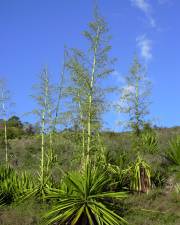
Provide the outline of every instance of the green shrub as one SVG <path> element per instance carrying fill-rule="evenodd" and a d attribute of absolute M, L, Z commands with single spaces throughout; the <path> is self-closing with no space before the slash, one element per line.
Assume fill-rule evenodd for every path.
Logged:
<path fill-rule="evenodd" d="M 112 205 L 112 199 L 124 199 L 127 195 L 123 192 L 106 192 L 107 187 L 110 181 L 107 176 L 107 173 L 101 170 L 97 169 L 88 166 L 83 173 L 69 173 L 65 178 L 61 189 L 52 189 L 49 193 L 47 198 L 57 200 L 56 204 L 45 216 L 46 220 L 46 224 L 52 224 L 57 222 L 59 224 L 77 225 L 80 224 L 88 225 L 92 224 L 103 225 L 103 224 L 110 225 L 118 225 L 126 223 L 126 221 L 111 209 Z"/>
<path fill-rule="evenodd" d="M 29 175 L 25 172 L 17 174 L 13 168 L 7 167 L 8 168 L 1 167 L 0 170 L 0 204 L 3 205 L 8 205 L 13 203 L 19 200 L 26 192 L 28 190 L 33 188 L 33 182 Z"/>
<path fill-rule="evenodd" d="M 128 175 L 129 173 L 130 179 L 130 190 L 140 192 L 148 192 L 151 186 L 151 168 L 149 164 L 144 160 L 143 160 L 141 156 L 138 156 L 135 162 L 131 163 L 130 167 L 127 170 Z"/>
<path fill-rule="evenodd" d="M 152 174 L 152 175 L 151 179 L 154 186 L 155 187 L 160 187 L 160 188 L 164 187 L 164 186 L 166 183 L 168 177 L 166 171 L 162 170 L 155 170 Z"/>
<path fill-rule="evenodd" d="M 169 143 L 169 147 L 166 152 L 166 156 L 171 163 L 177 166 L 180 166 L 180 136 L 175 137 L 177 138 L 172 139 Z"/>
<path fill-rule="evenodd" d="M 143 150 L 146 152 L 144 153 L 148 153 L 153 154 L 158 152 L 158 139 L 155 133 L 153 132 L 147 132 L 143 133 L 141 137 Z"/>

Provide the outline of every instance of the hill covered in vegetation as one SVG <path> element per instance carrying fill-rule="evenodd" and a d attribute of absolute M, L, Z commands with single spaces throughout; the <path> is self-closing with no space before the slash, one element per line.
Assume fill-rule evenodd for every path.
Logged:
<path fill-rule="evenodd" d="M 111 177 L 111 183 L 113 180 L 113 185 L 110 189 L 116 191 L 128 191 L 128 197 L 121 202 L 117 201 L 113 202 L 113 209 L 120 208 L 120 214 L 131 224 L 143 225 L 146 224 L 161 225 L 159 224 L 175 225 L 180 223 L 179 205 L 180 199 L 178 186 L 180 174 L 178 169 L 180 164 L 180 158 L 176 158 L 177 161 L 173 160 L 168 154 L 171 145 L 176 139 L 180 133 L 180 127 L 174 127 L 172 128 L 154 128 L 153 133 L 156 137 L 156 142 L 148 142 L 149 148 L 153 148 L 148 152 L 145 146 L 142 152 L 143 158 L 149 166 L 151 175 L 151 183 L 147 195 L 147 190 L 142 190 L 137 183 L 136 186 L 141 189 L 134 190 L 131 184 L 130 178 L 131 174 L 127 171 L 133 166 L 133 161 L 138 166 L 136 159 L 132 153 L 132 148 L 133 136 L 131 132 L 115 133 L 117 132 L 102 132 L 101 134 L 104 145 L 105 153 L 105 158 L 106 167 L 113 164 L 113 167 L 108 169 L 108 178 Z M 33 132 L 26 131 L 27 125 L 22 124 L 18 118 L 19 123 L 9 124 L 9 129 L 12 129 L 13 134 L 8 143 L 11 168 L 20 175 L 26 170 L 38 182 L 39 159 L 41 155 L 41 138 L 40 134 Z M 79 162 L 81 161 L 79 149 L 79 133 L 70 129 L 55 134 L 53 138 L 54 150 L 57 159 L 51 172 L 56 186 L 64 175 L 61 170 L 65 171 L 74 170 L 79 170 Z M 44 214 L 49 208 L 51 204 L 33 200 L 33 198 L 30 198 L 17 205 L 12 206 L 8 204 L 0 208 L 0 224 L 7 225 L 21 225 L 39 224 Z M 3 154 L 4 146 L 1 144 L 1 164 L 5 155 Z M 180 143 L 176 146 L 173 151 L 180 151 Z M 9 193 L 8 200 L 13 193 Z M 18 132 L 14 129 L 23 129 Z M 3 182 L 1 173 L 1 186 Z M 1 135 L 1 143 L 3 143 L 3 139 Z M 1 188 L 1 196 L 4 195 Z M 13 189 L 8 191 L 16 191 Z M 139 179 L 145 179 L 143 177 Z"/>

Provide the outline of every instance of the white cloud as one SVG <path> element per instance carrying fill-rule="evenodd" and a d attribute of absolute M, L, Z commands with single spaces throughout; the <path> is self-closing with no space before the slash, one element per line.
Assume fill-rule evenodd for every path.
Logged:
<path fill-rule="evenodd" d="M 118 83 L 124 83 L 125 82 L 124 78 L 120 72 L 116 70 L 114 70 L 112 74 L 115 78 Z"/>
<path fill-rule="evenodd" d="M 156 27 L 156 23 L 154 18 L 152 16 L 152 7 L 148 1 L 146 0 L 131 0 L 132 5 L 136 7 L 142 11 L 143 13 L 144 11 L 144 13 L 148 19 L 151 26 L 152 27 L 154 27 L 152 28 Z"/>
<path fill-rule="evenodd" d="M 152 41 L 149 39 L 144 35 L 141 36 L 136 39 L 137 43 L 137 46 L 140 48 L 141 56 L 147 61 L 151 59 L 152 59 Z"/>
<path fill-rule="evenodd" d="M 117 70 L 114 70 L 112 74 L 112 75 L 117 76 L 121 75 L 120 74 Z"/>
<path fill-rule="evenodd" d="M 151 5 L 145 0 L 131 0 L 132 4 L 141 10 L 145 13 L 148 14 L 151 10 Z"/>
<path fill-rule="evenodd" d="M 155 19 L 150 16 L 149 19 L 149 20 L 151 27 L 155 28 L 156 27 L 156 23 Z"/>

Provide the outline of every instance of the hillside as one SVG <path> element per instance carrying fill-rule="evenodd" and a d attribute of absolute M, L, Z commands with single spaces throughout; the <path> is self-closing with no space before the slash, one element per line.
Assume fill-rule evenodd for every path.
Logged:
<path fill-rule="evenodd" d="M 176 225 L 180 224 L 180 196 L 174 192 L 174 187 L 179 178 L 174 171 L 170 169 L 170 165 L 165 156 L 168 146 L 168 142 L 174 137 L 180 134 L 180 127 L 174 127 L 170 128 L 161 128 L 155 129 L 158 139 L 158 151 L 153 154 L 144 154 L 144 157 L 152 168 L 152 176 L 154 176 L 154 187 L 150 190 L 149 194 L 130 194 L 121 207 L 124 216 L 130 224 L 139 225 Z M 40 135 L 28 135 L 22 134 L 17 138 L 9 140 L 9 145 L 11 161 L 11 166 L 19 171 L 25 170 L 36 176 L 39 169 L 40 149 Z M 54 135 L 54 149 L 57 156 L 57 161 L 53 169 L 53 175 L 56 181 L 62 175 L 58 168 L 60 168 L 65 171 L 69 169 L 78 169 L 79 161 L 77 144 L 78 134 L 71 131 L 65 131 Z M 0 209 L 0 224 L 5 225 L 35 225 L 39 224 L 40 219 L 44 212 L 49 207 L 41 203 L 37 204 L 32 199 L 16 207 L 7 207 Z M 128 161 L 134 158 L 131 148 L 131 133 L 126 132 L 122 133 L 106 132 L 101 133 L 104 144 L 105 142 L 106 155 L 108 162 L 114 164 L 123 166 L 124 168 Z M 4 157 L 3 148 L 1 145 L 1 164 Z M 118 204 L 114 202 L 114 205 Z"/>

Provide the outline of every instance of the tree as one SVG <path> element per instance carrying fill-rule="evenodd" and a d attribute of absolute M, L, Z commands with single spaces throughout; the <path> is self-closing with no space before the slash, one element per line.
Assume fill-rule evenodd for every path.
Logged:
<path fill-rule="evenodd" d="M 23 125 L 19 117 L 17 116 L 12 116 L 7 120 L 9 121 L 7 121 L 9 126 L 12 127 L 23 128 Z"/>
<path fill-rule="evenodd" d="M 45 156 L 49 156 L 47 152 L 45 152 L 45 136 L 47 132 L 48 134 L 49 128 L 51 131 L 53 122 L 52 123 L 53 117 L 54 108 L 53 101 L 53 87 L 50 82 L 49 74 L 47 68 L 44 68 L 39 78 L 40 80 L 39 84 L 35 86 L 35 87 L 37 91 L 36 95 L 33 96 L 37 103 L 37 109 L 33 111 L 39 118 L 40 122 L 41 138 L 41 166 L 40 164 L 41 171 L 40 175 L 42 183 L 44 182 L 44 178 L 45 164 L 46 163 L 46 165 L 50 165 L 47 161 L 45 162 Z M 52 138 L 50 134 L 50 152 L 52 149 Z M 51 159 L 52 155 L 50 155 Z M 48 157 L 48 161 L 49 161 L 49 158 Z"/>
<path fill-rule="evenodd" d="M 147 116 L 149 112 L 148 108 L 150 103 L 149 101 L 150 89 L 151 84 L 147 77 L 145 68 L 141 65 L 137 56 L 135 56 L 129 73 L 125 78 L 126 85 L 121 89 L 121 95 L 119 107 L 120 112 L 125 113 L 127 116 L 127 121 L 126 125 L 130 128 L 131 128 L 137 138 L 139 138 L 141 134 L 141 132 L 146 122 L 146 116 Z"/>
<path fill-rule="evenodd" d="M 92 160 L 93 155 L 97 156 L 97 153 L 95 154 L 97 146 L 96 144 L 99 137 L 99 132 L 101 125 L 100 123 L 101 115 L 104 109 L 105 104 L 104 99 L 107 89 L 103 88 L 103 80 L 112 73 L 111 65 L 114 61 L 109 59 L 109 52 L 111 49 L 109 42 L 110 37 L 107 35 L 108 31 L 107 25 L 103 18 L 98 13 L 97 9 L 95 9 L 94 16 L 94 21 L 89 23 L 89 29 L 83 32 L 84 36 L 87 40 L 89 45 L 87 53 L 76 49 L 72 49 L 69 53 L 69 57 L 66 65 L 71 74 L 72 88 L 70 88 L 72 99 L 76 106 L 76 118 L 79 122 L 82 132 L 82 141 L 83 151 L 82 155 L 83 161 L 87 163 Z"/>

